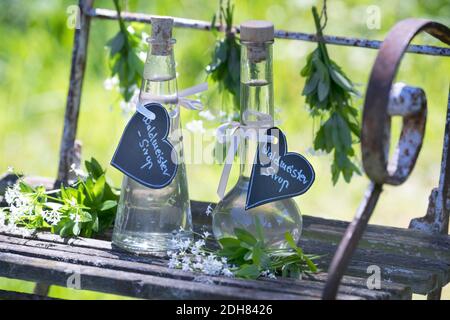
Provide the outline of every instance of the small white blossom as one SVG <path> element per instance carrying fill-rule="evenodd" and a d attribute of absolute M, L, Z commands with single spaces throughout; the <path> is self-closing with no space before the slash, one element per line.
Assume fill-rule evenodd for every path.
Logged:
<path fill-rule="evenodd" d="M 138 54 L 139 59 L 144 62 L 145 62 L 147 57 L 147 53 L 143 51 L 140 51 Z"/>
<path fill-rule="evenodd" d="M 202 134 L 206 132 L 206 131 L 203 126 L 203 121 L 201 120 L 193 120 L 185 124 L 187 129 L 188 130 L 194 133 L 200 133 Z"/>
<path fill-rule="evenodd" d="M 8 166 L 7 172 L 10 173 L 14 173 L 14 168 L 12 166 Z"/>
<path fill-rule="evenodd" d="M 199 240 L 194 243 L 194 247 L 198 249 L 202 248 L 205 244 L 205 242 L 202 238 L 201 240 Z"/>
<path fill-rule="evenodd" d="M 43 210 L 41 214 L 45 221 L 51 225 L 56 225 L 60 222 L 61 218 L 61 214 L 59 211 L 55 210 Z"/>
<path fill-rule="evenodd" d="M 262 272 L 261 271 L 261 276 L 264 277 L 271 279 L 276 279 L 275 273 L 274 275 L 270 270 L 266 270 Z"/>
<path fill-rule="evenodd" d="M 6 189 L 4 197 L 6 202 L 10 205 L 13 204 L 17 197 L 18 198 L 20 195 L 20 193 L 18 185 L 13 186 L 15 187 L 10 187 Z"/>
<path fill-rule="evenodd" d="M 212 234 L 207 231 L 204 231 L 203 234 L 203 238 L 206 239 Z"/>
<path fill-rule="evenodd" d="M 172 269 L 179 267 L 177 266 L 179 266 L 179 262 L 176 258 L 172 258 L 169 260 L 168 267 Z"/>
<path fill-rule="evenodd" d="M 189 264 L 187 263 L 183 263 L 182 266 L 182 271 L 193 271 Z"/>
<path fill-rule="evenodd" d="M 199 116 L 207 120 L 211 121 L 215 119 L 215 116 L 209 111 L 211 110 L 204 110 L 199 112 Z"/>
<path fill-rule="evenodd" d="M 114 77 L 106 79 L 103 84 L 105 89 L 109 91 L 113 90 L 115 88 L 119 85 L 119 80 L 117 76 L 114 76 Z"/>
<path fill-rule="evenodd" d="M 229 277 L 234 277 L 234 273 L 227 268 L 223 268 L 222 273 L 224 276 Z"/>
<path fill-rule="evenodd" d="M 79 214 L 71 213 L 69 216 L 69 217 L 73 222 L 78 223 L 80 222 L 81 218 Z"/>
<path fill-rule="evenodd" d="M 213 209 L 211 204 L 209 204 L 207 208 L 205 214 L 206 212 L 206 216 L 208 216 L 212 213 Z"/>

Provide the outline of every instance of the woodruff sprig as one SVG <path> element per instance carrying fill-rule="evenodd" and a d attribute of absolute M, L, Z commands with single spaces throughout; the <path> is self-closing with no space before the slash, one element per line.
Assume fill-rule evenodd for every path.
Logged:
<path fill-rule="evenodd" d="M 225 37 L 218 39 L 216 42 L 211 61 L 206 68 L 208 78 L 217 85 L 222 107 L 226 106 L 230 101 L 230 95 L 234 113 L 239 114 L 240 108 L 240 57 L 241 47 L 235 33 L 232 29 L 233 25 L 234 6 L 228 0 L 224 8 L 222 0 L 219 5 L 219 13 L 214 15 L 212 20 L 211 27 L 216 36 L 218 36 L 215 25 L 218 18 L 221 23 L 225 20 Z"/>
<path fill-rule="evenodd" d="M 219 239 L 220 249 L 207 248 L 206 243 L 210 234 L 207 232 L 200 236 L 201 239 L 194 242 L 188 239 L 176 238 L 172 239 L 172 246 L 177 250 L 168 252 L 170 259 L 168 264 L 170 268 L 175 268 L 193 272 L 198 272 L 210 275 L 219 275 L 251 279 L 262 277 L 274 278 L 278 276 L 294 278 L 298 278 L 304 274 L 318 272 L 317 267 L 313 261 L 321 257 L 313 255 L 304 254 L 301 248 L 297 246 L 290 232 L 285 232 L 285 241 L 288 247 L 279 249 L 271 248 L 266 242 L 262 226 L 258 218 L 256 218 L 257 234 L 256 236 L 244 229 L 240 228 L 234 228 L 235 237 L 226 237 Z"/>
<path fill-rule="evenodd" d="M 0 209 L 0 228 L 21 232 L 25 231 L 48 230 L 63 237 L 81 236 L 90 237 L 95 234 L 100 234 L 111 226 L 115 218 L 119 193 L 107 183 L 104 170 L 94 158 L 85 162 L 87 172 L 86 176 L 79 176 L 77 181 L 74 185 L 67 187 L 61 186 L 60 190 L 46 191 L 43 186 L 33 187 L 21 180 L 13 187 L 7 189 L 4 199 L 8 206 Z"/>
<path fill-rule="evenodd" d="M 136 89 L 140 87 L 142 79 L 144 63 L 139 57 L 139 53 L 146 49 L 146 45 L 142 40 L 142 31 L 140 32 L 134 28 L 128 29 L 121 15 L 121 8 L 118 0 L 113 0 L 114 4 L 116 8 L 119 19 L 118 20 L 120 29 L 116 35 L 106 43 L 109 50 L 109 64 L 112 77 L 117 76 L 119 80 L 119 86 L 120 92 L 126 102 L 129 102 L 135 93 Z"/>
<path fill-rule="evenodd" d="M 360 128 L 357 117 L 359 112 L 352 104 L 352 96 L 360 95 L 351 81 L 342 70 L 329 56 L 323 37 L 321 24 L 317 9 L 312 8 L 318 39 L 318 46 L 307 58 L 307 64 L 301 71 L 301 75 L 306 78 L 305 86 L 302 93 L 306 98 L 312 118 L 320 118 L 321 124 L 314 140 L 314 149 L 324 151 L 328 153 L 334 152 L 334 159 L 331 167 L 333 184 L 336 184 L 341 174 L 346 182 L 350 181 L 354 173 L 360 174 L 360 170 L 355 163 L 355 152 L 352 145 L 360 139 Z"/>

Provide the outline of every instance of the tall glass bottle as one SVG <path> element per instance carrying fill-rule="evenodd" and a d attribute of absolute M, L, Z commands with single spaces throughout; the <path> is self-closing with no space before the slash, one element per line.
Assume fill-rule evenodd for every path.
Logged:
<path fill-rule="evenodd" d="M 113 244 L 123 249 L 137 253 L 145 254 L 163 252 L 171 249 L 170 241 L 175 233 L 182 238 L 188 238 L 192 236 L 192 222 L 185 166 L 183 159 L 183 154 L 180 117 L 180 110 L 177 104 L 177 89 L 176 72 L 173 48 L 175 41 L 172 37 L 173 19 L 163 17 L 159 18 L 152 18 L 152 35 L 149 40 L 150 46 L 144 68 L 143 80 L 139 98 L 139 103 L 144 104 L 157 100 L 167 109 L 170 119 L 170 132 L 167 139 L 177 148 L 179 164 L 176 176 L 169 185 L 161 189 L 151 189 L 146 187 L 126 176 L 123 180 L 121 194 L 113 234 Z"/>
<path fill-rule="evenodd" d="M 213 231 L 216 238 L 234 236 L 234 228 L 242 228 L 256 235 L 256 224 L 260 223 L 263 228 L 265 239 L 269 245 L 275 248 L 281 248 L 286 246 L 285 237 L 285 232 L 290 232 L 296 241 L 300 237 L 302 226 L 302 220 L 300 212 L 294 200 L 290 198 L 269 203 L 245 210 L 246 198 L 253 164 L 257 148 L 257 140 L 247 133 L 239 145 L 240 161 L 240 175 L 237 183 L 216 207 L 213 212 Z M 242 46 L 241 53 L 241 124 L 245 126 L 250 130 L 259 131 L 272 127 L 274 114 L 273 97 L 272 52 L 272 46 L 274 38 L 274 28 L 272 23 L 265 21 L 249 21 L 242 24 L 240 29 Z M 261 121 L 261 119 L 269 119 L 269 121 Z"/>

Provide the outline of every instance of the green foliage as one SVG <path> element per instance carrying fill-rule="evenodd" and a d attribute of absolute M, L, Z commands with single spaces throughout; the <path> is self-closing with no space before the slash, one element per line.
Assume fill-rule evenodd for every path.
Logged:
<path fill-rule="evenodd" d="M 222 108 L 225 101 L 227 101 L 227 95 L 231 95 L 233 106 L 233 112 L 239 112 L 240 108 L 240 52 L 241 48 L 235 33 L 232 31 L 233 23 L 234 5 L 230 5 L 230 0 L 228 0 L 225 9 L 220 1 L 219 21 L 225 20 L 225 37 L 221 38 L 216 41 L 215 47 L 212 56 L 211 61 L 206 68 L 206 71 L 210 80 L 218 86 L 219 96 L 221 94 Z M 217 37 L 218 33 L 216 31 L 215 26 L 218 15 L 214 15 L 212 21 L 211 28 Z"/>
<path fill-rule="evenodd" d="M 314 149 L 324 151 L 328 153 L 334 152 L 334 160 L 331 168 L 332 172 L 332 180 L 335 185 L 341 173 L 346 183 L 350 181 L 354 173 L 360 174 L 360 170 L 354 162 L 355 152 L 352 146 L 354 142 L 359 140 L 360 130 L 357 118 L 358 110 L 352 106 L 352 96 L 359 95 L 352 82 L 335 62 L 331 60 L 324 42 L 319 40 L 317 48 L 308 56 L 306 65 L 301 71 L 301 75 L 306 78 L 305 86 L 302 93 L 305 97 L 312 117 L 318 117 L 323 120 L 314 140 Z M 318 36 L 322 40 L 322 29 L 316 7 L 312 8 Z"/>
<path fill-rule="evenodd" d="M 3 210 L 9 224 L 14 224 L 19 227 L 36 230 L 45 229 L 50 229 L 52 233 L 58 234 L 63 237 L 81 236 L 88 237 L 101 233 L 110 228 L 115 218 L 118 200 L 118 192 L 111 187 L 106 181 L 105 172 L 97 161 L 93 158 L 85 162 L 87 177 L 79 177 L 77 182 L 72 186 L 66 187 L 62 186 L 59 190 L 47 192 L 43 186 L 32 187 L 20 179 L 17 190 L 9 190 L 11 196 L 8 200 L 10 207 Z"/>
<path fill-rule="evenodd" d="M 114 37 L 107 42 L 107 46 L 109 49 L 109 64 L 112 77 L 117 76 L 119 80 L 119 89 L 125 101 L 129 102 L 133 96 L 136 88 L 140 86 L 142 79 L 144 63 L 139 57 L 139 52 L 144 51 L 146 46 L 142 41 L 142 25 L 134 25 L 127 28 L 121 16 L 121 9 L 119 4 L 119 0 L 113 0 L 119 17 L 119 25 L 120 29 Z"/>
<path fill-rule="evenodd" d="M 317 267 L 312 260 L 319 258 L 316 256 L 304 254 L 301 248 L 297 246 L 292 236 L 289 232 L 285 232 L 285 238 L 288 248 L 284 249 L 274 249 L 269 247 L 265 240 L 263 230 L 258 218 L 256 217 L 257 233 L 256 237 L 251 233 L 244 229 L 238 228 L 234 230 L 236 238 L 232 237 L 226 237 L 218 240 L 221 246 L 218 255 L 227 258 L 228 263 L 234 265 L 233 271 L 236 277 L 255 279 L 267 272 L 284 277 L 290 277 L 297 278 L 306 273 L 317 272 Z"/>

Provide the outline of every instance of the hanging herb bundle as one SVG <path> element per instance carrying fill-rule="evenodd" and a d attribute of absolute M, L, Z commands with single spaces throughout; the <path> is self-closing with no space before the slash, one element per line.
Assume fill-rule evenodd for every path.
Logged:
<path fill-rule="evenodd" d="M 224 8 L 222 0 L 219 3 L 219 13 L 214 15 L 211 23 L 211 27 L 217 38 L 218 34 L 215 26 L 218 17 L 221 27 L 225 20 L 225 37 L 218 39 L 216 42 L 211 61 L 206 69 L 209 79 L 218 86 L 218 91 L 221 101 L 222 108 L 229 105 L 231 96 L 232 111 L 239 115 L 240 105 L 240 50 L 241 50 L 239 42 L 233 29 L 233 22 L 234 6 L 228 0 Z"/>
<path fill-rule="evenodd" d="M 355 152 L 352 145 L 360 139 L 360 127 L 357 119 L 358 111 L 352 104 L 352 96 L 360 95 L 351 80 L 347 77 L 339 66 L 330 58 L 323 38 L 321 20 L 315 7 L 312 8 L 318 39 L 318 46 L 307 58 L 307 64 L 301 71 L 301 75 L 306 78 L 305 86 L 302 93 L 305 97 L 312 117 L 321 119 L 321 124 L 314 140 L 314 149 L 324 151 L 328 153 L 334 152 L 334 159 L 331 167 L 333 184 L 336 184 L 341 174 L 346 182 L 350 181 L 354 173 L 360 174 L 360 170 L 355 163 Z M 326 8 L 325 6 L 321 16 L 326 16 Z"/>
<path fill-rule="evenodd" d="M 133 26 L 127 28 L 121 15 L 121 8 L 118 0 L 113 0 L 114 4 L 116 8 L 119 19 L 118 20 L 120 29 L 116 35 L 106 43 L 109 50 L 109 64 L 111 71 L 111 77 L 117 77 L 120 92 L 126 102 L 129 102 L 139 87 L 140 86 L 143 72 L 144 63 L 139 57 L 139 53 L 146 49 L 146 44 L 142 40 L 142 31 Z"/>

